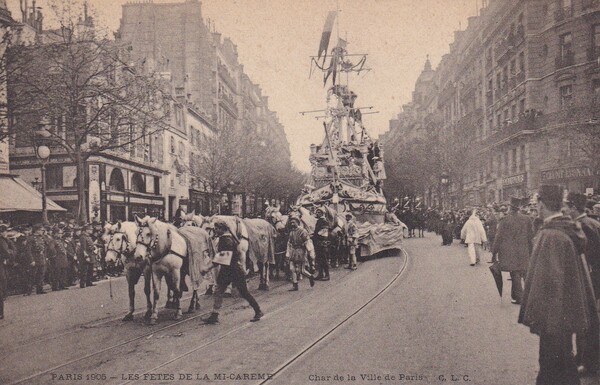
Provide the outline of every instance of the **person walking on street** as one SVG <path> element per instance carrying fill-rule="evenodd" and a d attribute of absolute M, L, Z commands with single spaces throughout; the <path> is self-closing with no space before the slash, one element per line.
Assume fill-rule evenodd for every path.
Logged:
<path fill-rule="evenodd" d="M 499 264 L 500 270 L 510 272 L 512 285 L 511 292 L 511 302 L 514 304 L 520 304 L 523 291 L 523 281 L 525 278 L 531 252 L 533 237 L 533 226 L 529 217 L 520 213 L 519 208 L 520 200 L 516 198 L 511 198 L 510 211 L 507 216 L 500 221 L 492 248 L 492 254 L 497 256 Z"/>
<path fill-rule="evenodd" d="M 329 248 L 330 243 L 329 238 L 329 224 L 325 218 L 323 209 L 319 208 L 315 213 L 317 220 L 313 236 L 313 241 L 315 249 L 317 270 L 317 277 L 314 279 L 326 281 L 330 280 L 329 271 L 329 266 L 328 262 L 329 258 Z"/>
<path fill-rule="evenodd" d="M 79 239 L 79 252 L 77 256 L 78 261 L 80 288 L 95 286 L 92 281 L 93 275 L 94 259 L 94 244 L 91 236 L 92 230 L 91 225 L 87 224 L 82 227 L 82 233 Z"/>
<path fill-rule="evenodd" d="M 240 296 L 246 300 L 254 310 L 255 314 L 251 322 L 259 321 L 264 314 L 261 310 L 259 305 L 255 299 L 248 290 L 245 277 L 246 275 L 246 264 L 245 257 L 240 254 L 237 247 L 238 242 L 230 231 L 225 223 L 217 221 L 214 225 L 214 230 L 215 236 L 219 238 L 217 245 L 217 254 L 212 261 L 215 266 L 216 286 L 213 294 L 214 300 L 213 309 L 209 317 L 202 319 L 206 324 L 215 324 L 219 322 L 219 312 L 222 306 L 223 300 L 223 296 L 229 284 L 233 284 L 238 290 Z"/>
<path fill-rule="evenodd" d="M 34 224 L 32 228 L 33 233 L 26 242 L 26 248 L 25 253 L 29 262 L 31 267 L 30 272 L 30 279 L 28 287 L 28 294 L 32 291 L 35 285 L 37 295 L 38 294 L 46 294 L 43 290 L 44 279 L 47 266 L 47 258 L 46 241 L 43 235 L 43 226 L 40 224 Z"/>
<path fill-rule="evenodd" d="M 467 245 L 470 263 L 471 267 L 480 262 L 480 258 L 482 253 L 482 247 L 483 243 L 487 242 L 487 238 L 485 230 L 480 220 L 477 216 L 476 209 L 471 212 L 467 212 L 468 218 L 461 230 L 461 237 Z"/>
<path fill-rule="evenodd" d="M 349 256 L 349 259 L 347 269 L 353 270 L 357 270 L 357 259 L 356 254 L 358 243 L 358 228 L 351 213 L 347 213 L 346 216 L 346 233 Z"/>
<path fill-rule="evenodd" d="M 7 289 L 7 277 L 6 270 L 9 264 L 12 263 L 15 256 L 16 250 L 13 243 L 6 235 L 9 226 L 0 222 L 0 320 L 4 319 L 4 301 Z"/>
<path fill-rule="evenodd" d="M 572 334 L 586 334 L 598 317 L 589 276 L 583 265 L 584 261 L 581 257 L 585 250 L 586 238 L 581 228 L 570 218 L 561 213 L 563 190 L 557 185 L 542 185 L 538 202 L 538 211 L 543 220 L 543 224 L 534 240 L 518 321 L 529 328 L 531 333 L 539 335 L 539 369 L 536 385 L 569 385 L 580 384 L 576 363 L 573 356 Z"/>
<path fill-rule="evenodd" d="M 585 207 L 587 199 L 585 195 L 577 193 L 569 193 L 567 200 L 568 210 L 569 216 L 580 225 L 586 237 L 587 241 L 584 254 L 591 274 L 592 283 L 595 293 L 595 298 L 598 298 L 598 294 L 599 284 L 598 280 L 600 268 L 600 222 L 588 217 L 585 211 Z M 593 322 L 587 334 L 578 334 L 576 339 L 577 349 L 577 354 L 575 358 L 578 365 L 578 372 L 581 374 L 590 374 L 595 375 L 598 370 L 598 365 L 600 357 L 600 325 Z M 594 321 L 597 319 L 593 317 Z"/>
<path fill-rule="evenodd" d="M 300 219 L 296 217 L 291 217 L 289 220 L 291 229 L 289 234 L 286 255 L 286 261 L 289 265 L 293 287 L 289 291 L 298 291 L 298 279 L 299 279 L 305 264 L 308 262 L 311 276 L 309 278 L 311 287 L 314 286 L 314 279 L 312 275 L 314 271 L 314 249 L 311 253 L 310 237 L 308 233 L 300 224 Z"/>

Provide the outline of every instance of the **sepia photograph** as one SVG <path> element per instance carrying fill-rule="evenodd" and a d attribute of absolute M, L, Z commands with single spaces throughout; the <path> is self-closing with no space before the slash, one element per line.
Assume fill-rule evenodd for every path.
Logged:
<path fill-rule="evenodd" d="M 405 385 L 412 384 L 533 385 L 600 385 L 600 4 L 600 0 L 0 0 L 0 384 L 13 385 L 265 385 Z"/>

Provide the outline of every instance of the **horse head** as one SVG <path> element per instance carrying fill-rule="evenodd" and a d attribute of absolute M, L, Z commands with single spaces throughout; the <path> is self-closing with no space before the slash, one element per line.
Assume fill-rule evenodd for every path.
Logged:
<path fill-rule="evenodd" d="M 131 256 L 131 252 L 135 249 L 135 242 L 137 231 L 137 226 L 135 222 L 123 222 L 125 223 L 119 222 L 110 226 L 109 240 L 107 244 L 107 249 L 105 259 L 108 262 L 114 263 L 120 257 L 123 261 L 123 262 Z"/>
<path fill-rule="evenodd" d="M 155 223 L 158 219 L 147 216 L 143 218 L 135 217 L 135 221 L 138 227 L 138 231 L 136 237 L 136 245 L 134 253 L 134 258 L 139 261 L 148 257 L 151 257 L 153 251 L 157 246 L 158 242 L 158 238 L 153 232 L 150 226 Z"/>
<path fill-rule="evenodd" d="M 283 232 L 286 228 L 287 218 L 279 211 L 271 210 L 268 215 L 267 221 L 271 223 L 278 232 Z"/>

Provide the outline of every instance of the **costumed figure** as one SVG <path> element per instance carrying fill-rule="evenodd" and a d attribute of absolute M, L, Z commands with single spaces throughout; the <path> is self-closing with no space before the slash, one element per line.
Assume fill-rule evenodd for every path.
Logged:
<path fill-rule="evenodd" d="M 315 215 L 317 219 L 313 236 L 313 242 L 315 249 L 316 265 L 318 274 L 315 279 L 320 280 L 324 280 L 326 281 L 330 279 L 329 272 L 329 263 L 328 265 L 330 243 L 329 238 L 329 224 L 325 218 L 323 209 L 320 208 L 316 210 Z"/>
<path fill-rule="evenodd" d="M 290 221 L 290 230 L 287 247 L 286 256 L 286 261 L 289 265 L 293 286 L 293 288 L 289 291 L 298 291 L 298 280 L 303 272 L 304 266 L 308 261 L 309 269 L 308 279 L 309 278 L 311 287 L 314 286 L 314 280 L 313 276 L 315 259 L 314 251 L 309 234 L 304 228 L 300 226 L 300 219 L 296 217 L 293 217 L 289 219 Z"/>

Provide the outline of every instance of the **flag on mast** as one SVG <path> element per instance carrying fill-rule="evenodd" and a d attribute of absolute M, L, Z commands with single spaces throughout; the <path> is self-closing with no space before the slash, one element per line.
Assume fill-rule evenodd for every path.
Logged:
<path fill-rule="evenodd" d="M 331 35 L 333 28 L 333 26 L 337 12 L 335 11 L 330 11 L 327 16 L 320 43 L 317 62 L 323 54 L 323 66 L 325 62 L 325 57 L 327 56 L 327 52 Z"/>

